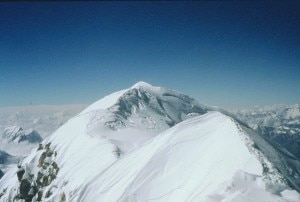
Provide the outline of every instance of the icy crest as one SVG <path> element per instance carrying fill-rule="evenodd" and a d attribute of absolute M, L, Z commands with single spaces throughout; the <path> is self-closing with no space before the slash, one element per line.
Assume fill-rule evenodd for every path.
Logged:
<path fill-rule="evenodd" d="M 140 87 L 145 88 L 146 88 L 150 89 L 154 87 L 150 84 L 143 81 L 140 81 L 138 82 L 131 87 L 132 88 L 142 88 Z"/>

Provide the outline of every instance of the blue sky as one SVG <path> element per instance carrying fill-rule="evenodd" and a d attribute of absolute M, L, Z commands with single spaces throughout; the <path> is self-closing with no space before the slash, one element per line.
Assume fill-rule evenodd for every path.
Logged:
<path fill-rule="evenodd" d="M 300 2 L 290 1 L 278 3 L 254 2 L 140 2 L 77 2 L 15 2 L 11 3 L 0 2 L 0 106 L 14 106 L 25 105 L 91 103 L 112 92 L 128 87 L 141 80 L 159 86 L 163 86 L 180 91 L 208 104 L 229 108 L 238 108 L 279 103 L 288 104 L 300 102 Z"/>

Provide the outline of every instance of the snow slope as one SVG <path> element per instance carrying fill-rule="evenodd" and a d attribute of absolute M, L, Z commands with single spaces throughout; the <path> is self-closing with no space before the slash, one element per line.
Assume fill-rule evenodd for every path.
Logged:
<path fill-rule="evenodd" d="M 28 198 L 31 188 L 35 187 L 36 191 L 32 200 L 53 201 L 220 201 L 246 201 L 254 197 L 261 200 L 278 201 L 290 201 L 297 200 L 298 193 L 289 189 L 287 185 L 299 190 L 299 162 L 293 159 L 292 155 L 276 148 L 247 127 L 240 124 L 232 118 L 219 112 L 210 112 L 213 108 L 201 104 L 197 101 L 178 92 L 152 86 L 142 81 L 130 88 L 110 95 L 92 105 L 62 126 L 46 139 L 26 158 L 22 162 L 25 172 L 20 182 L 16 176 L 17 168 L 10 169 L 0 181 L 0 196 L 2 201 L 9 201 L 15 198 Z M 236 186 L 241 184 L 246 186 Z"/>
<path fill-rule="evenodd" d="M 217 185 L 229 181 L 238 170 L 258 175 L 262 174 L 262 167 L 259 161 L 249 151 L 241 139 L 241 135 L 237 127 L 232 120 L 218 112 L 212 112 L 205 115 L 188 120 L 166 131 L 138 149 L 132 152 L 112 165 L 109 169 L 99 175 L 91 181 L 75 199 L 75 201 L 91 201 L 94 199 L 101 201 L 203 201 L 215 190 Z"/>
<path fill-rule="evenodd" d="M 71 200 L 78 201 L 91 201 L 96 199 L 99 201 L 222 201 L 289 201 L 289 200 L 280 193 L 284 190 L 287 195 L 294 194 L 295 196 L 291 201 L 298 200 L 299 195 L 295 191 L 285 190 L 288 188 L 283 184 L 279 176 L 271 176 L 279 178 L 268 184 L 261 179 L 268 175 L 263 176 L 263 164 L 265 160 L 259 158 L 255 153 L 262 152 L 249 147 L 251 147 L 254 142 L 237 123 L 229 117 L 217 112 L 210 112 L 205 115 L 188 120 L 164 132 L 141 147 L 122 158 L 96 177 L 84 187 L 80 193 L 75 195 Z M 269 190 L 265 189 L 269 185 Z"/>

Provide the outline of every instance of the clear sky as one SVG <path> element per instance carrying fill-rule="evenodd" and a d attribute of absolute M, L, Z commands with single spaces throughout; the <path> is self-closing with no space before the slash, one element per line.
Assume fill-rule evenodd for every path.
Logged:
<path fill-rule="evenodd" d="M 286 104 L 300 103 L 300 1 L 284 1 L 280 3 L 262 2 L 219 2 L 215 1 L 191 2 L 78 2 L 0 2 L 0 106 L 14 106 L 25 105 L 91 103 L 112 92 L 129 87 L 138 81 L 142 80 L 157 86 L 163 86 L 180 91 L 195 98 L 204 103 L 229 108 L 238 108 L 279 103 Z"/>

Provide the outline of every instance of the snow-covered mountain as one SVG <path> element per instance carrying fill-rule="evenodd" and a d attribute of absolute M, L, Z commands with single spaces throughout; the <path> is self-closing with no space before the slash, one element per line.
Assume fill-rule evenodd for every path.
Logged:
<path fill-rule="evenodd" d="M 261 107 L 258 106 L 254 108 L 248 109 L 238 110 L 234 112 L 238 117 L 250 123 L 252 128 L 256 126 L 254 125 L 261 125 L 269 127 L 278 127 L 283 125 L 287 125 L 300 124 L 300 105 L 298 104 L 297 104 L 289 106 L 287 105 L 276 105 Z"/>
<path fill-rule="evenodd" d="M 9 126 L 11 127 L 6 127 L 3 132 L 0 136 L 0 143 L 1 149 L 15 156 L 27 156 L 32 149 L 39 143 L 43 140 L 39 133 L 36 131 L 32 129 L 24 130 L 20 127 L 18 126 Z"/>
<path fill-rule="evenodd" d="M 0 108 L 0 149 L 12 155 L 16 158 L 21 158 L 28 155 L 33 148 L 40 142 L 42 141 L 42 137 L 44 138 L 52 133 L 64 123 L 84 109 L 85 105 L 42 105 L 40 106 L 9 107 Z M 4 164 L 0 163 L 0 167 L 2 167 L 4 172 L 8 166 L 13 166 L 13 164 Z"/>
<path fill-rule="evenodd" d="M 5 128 L 2 134 L 0 134 L 0 169 L 4 172 L 9 168 L 16 165 L 18 161 L 28 155 L 32 149 L 36 147 L 43 139 L 41 137 L 38 132 L 32 129 L 27 130 L 23 130 L 21 127 L 15 126 L 11 126 Z"/>
<path fill-rule="evenodd" d="M 281 145 L 293 154 L 300 160 L 300 104 L 288 106 L 286 105 L 278 105 L 262 107 L 257 107 L 252 109 L 246 110 L 241 110 L 236 112 L 235 115 L 240 119 L 249 124 L 254 130 L 268 138 L 274 142 Z"/>
<path fill-rule="evenodd" d="M 42 139 L 39 133 L 36 131 L 32 129 L 25 131 L 20 127 L 16 126 L 12 126 L 10 127 L 6 127 L 2 136 L 3 140 L 4 139 L 8 142 L 20 143 L 20 142 L 37 143 L 41 142 L 42 140 Z"/>
<path fill-rule="evenodd" d="M 207 201 L 298 201 L 300 186 L 300 163 L 296 158 L 282 147 L 273 144 L 239 121 L 237 121 L 227 113 L 216 112 L 216 108 L 206 106 L 191 98 L 178 92 L 158 87 L 154 87 L 144 82 L 140 82 L 132 87 L 112 94 L 98 101 L 70 120 L 42 142 L 28 157 L 23 160 L 21 168 L 11 168 L 0 181 L 0 200 L 5 201 L 20 199 L 38 201 Z"/>

